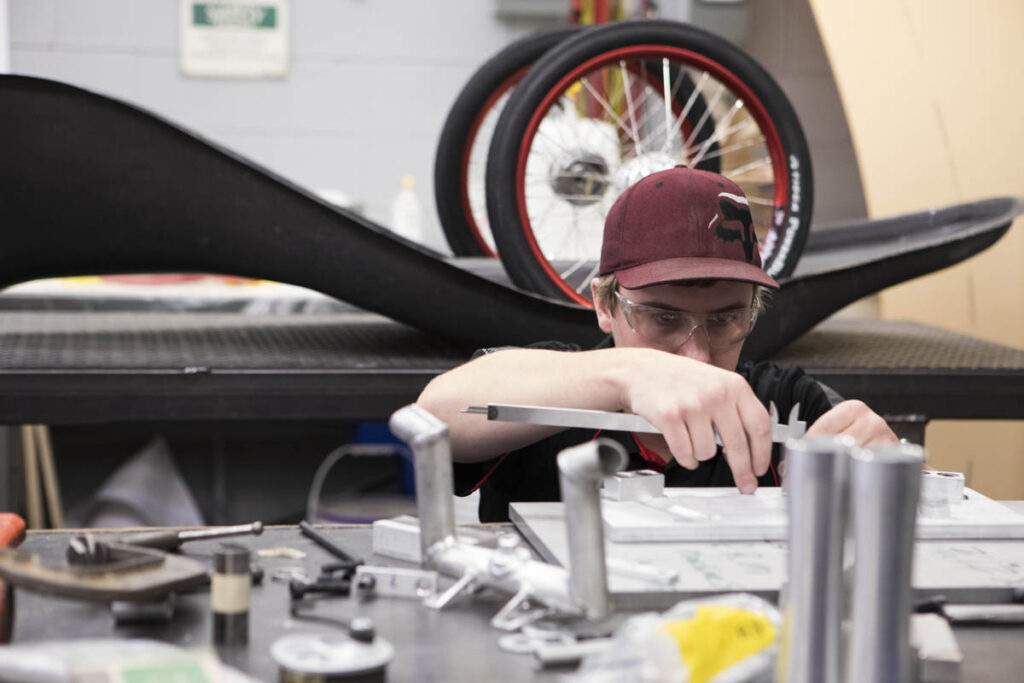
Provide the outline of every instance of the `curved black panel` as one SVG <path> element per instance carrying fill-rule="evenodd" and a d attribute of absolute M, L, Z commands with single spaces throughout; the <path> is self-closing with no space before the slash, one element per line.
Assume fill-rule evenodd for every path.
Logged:
<path fill-rule="evenodd" d="M 45 276 L 154 272 L 207 272 L 266 279 L 304 286 L 468 346 L 527 343 L 539 339 L 567 339 L 589 344 L 600 337 L 592 312 L 505 287 L 452 266 L 435 253 L 397 238 L 364 218 L 332 207 L 275 174 L 138 108 L 61 83 L 28 77 L 0 76 L 0 228 L 4 245 L 0 252 L 0 286 Z"/>
<path fill-rule="evenodd" d="M 263 168 L 136 107 L 62 83 L 22 76 L 0 76 L 0 233 L 0 287 L 40 277 L 141 272 L 207 272 L 273 280 L 307 287 L 469 347 L 527 343 L 547 338 L 589 344 L 601 337 L 592 311 L 519 291 L 458 268 L 436 253 L 395 236 L 365 218 L 334 207 Z M 811 233 L 795 275 L 787 280 L 744 348 L 746 358 L 765 358 L 836 310 L 883 288 L 953 264 L 989 246 L 1003 234 L 1023 207 L 1017 198 L 1001 198 Z"/>
<path fill-rule="evenodd" d="M 822 320 L 847 305 L 885 288 L 955 264 L 983 250 L 998 240 L 1009 228 L 1014 218 L 1024 211 L 1024 200 L 1012 197 L 1002 197 L 886 219 L 868 221 L 811 233 L 795 275 L 784 282 L 767 312 L 758 322 L 756 332 L 744 346 L 743 357 L 753 359 L 768 358 Z"/>

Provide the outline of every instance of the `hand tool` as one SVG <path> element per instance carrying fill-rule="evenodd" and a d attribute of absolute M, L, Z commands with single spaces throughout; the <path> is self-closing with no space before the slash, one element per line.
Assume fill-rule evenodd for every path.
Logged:
<path fill-rule="evenodd" d="M 642 433 L 661 433 L 643 417 L 635 414 L 595 410 L 490 403 L 486 406 L 470 406 L 461 412 L 465 413 L 486 415 L 488 420 L 562 427 Z M 771 402 L 769 408 L 772 426 L 772 441 L 781 443 L 790 438 L 801 438 L 806 431 L 806 423 L 798 419 L 800 403 L 795 404 L 791 409 L 788 424 L 780 423 L 777 407 Z M 723 445 L 716 431 L 715 438 L 718 445 Z"/>
<path fill-rule="evenodd" d="M 263 528 L 262 522 L 258 521 L 249 524 L 195 529 L 142 532 L 120 536 L 116 541 L 121 544 L 132 545 L 168 551 L 177 550 L 183 543 L 191 541 L 215 539 L 243 535 L 261 535 Z"/>
<path fill-rule="evenodd" d="M 363 564 L 364 560 L 357 555 L 346 550 L 328 539 L 314 528 L 308 521 L 303 520 L 299 524 L 301 533 L 315 542 L 340 560 L 344 563 L 349 563 L 353 567 Z"/>
<path fill-rule="evenodd" d="M 289 581 L 289 592 L 292 599 L 297 600 L 301 599 L 310 593 L 324 593 L 332 595 L 348 596 L 351 591 L 352 580 L 348 577 L 333 578 L 329 577 L 321 577 L 312 581 L 295 578 Z"/>

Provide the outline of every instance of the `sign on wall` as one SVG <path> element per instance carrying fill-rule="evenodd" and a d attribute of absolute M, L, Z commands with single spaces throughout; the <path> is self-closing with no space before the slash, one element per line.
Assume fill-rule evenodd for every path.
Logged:
<path fill-rule="evenodd" d="M 180 37 L 179 44 L 181 71 L 190 76 L 243 77 L 282 77 L 288 74 L 289 39 L 289 0 L 264 0 L 207 2 L 199 0 L 180 0 Z"/>

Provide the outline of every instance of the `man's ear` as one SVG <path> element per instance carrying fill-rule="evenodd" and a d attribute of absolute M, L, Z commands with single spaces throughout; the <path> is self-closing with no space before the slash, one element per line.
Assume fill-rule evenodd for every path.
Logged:
<path fill-rule="evenodd" d="M 606 334 L 612 334 L 612 322 L 613 314 L 608 308 L 602 298 L 598 296 L 597 287 L 599 281 L 598 277 L 591 280 L 591 295 L 598 321 L 599 328 Z"/>

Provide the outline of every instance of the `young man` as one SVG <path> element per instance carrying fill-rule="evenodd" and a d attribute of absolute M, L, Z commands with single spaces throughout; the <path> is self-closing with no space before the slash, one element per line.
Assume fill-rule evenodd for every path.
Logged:
<path fill-rule="evenodd" d="M 559 499 L 556 456 L 563 448 L 595 438 L 595 431 L 495 422 L 459 412 L 470 404 L 505 403 L 632 412 L 645 417 L 661 434 L 604 434 L 622 443 L 630 455 L 630 469 L 654 468 L 665 472 L 668 486 L 737 486 L 742 493 L 752 493 L 760 485 L 777 485 L 780 447 L 772 444 L 768 403 L 773 400 L 783 419 L 797 402 L 810 434 L 849 434 L 861 445 L 897 441 L 884 420 L 859 401 L 843 401 L 835 392 L 793 368 L 781 369 L 769 363 L 737 365 L 741 348 L 764 304 L 766 291 L 779 285 L 763 271 L 746 198 L 738 186 L 716 174 L 679 167 L 650 175 L 628 189 L 613 205 L 605 224 L 599 275 L 591 284 L 598 325 L 610 338 L 591 351 L 559 342 L 481 351 L 468 363 L 433 379 L 417 402 L 449 425 L 458 494 L 481 490 L 480 515 L 482 522 L 508 520 L 508 502 Z M 715 446 L 716 430 L 724 447 Z"/>

